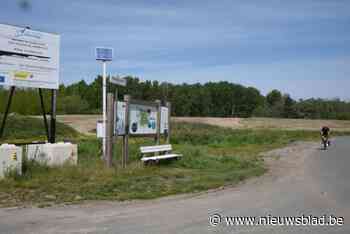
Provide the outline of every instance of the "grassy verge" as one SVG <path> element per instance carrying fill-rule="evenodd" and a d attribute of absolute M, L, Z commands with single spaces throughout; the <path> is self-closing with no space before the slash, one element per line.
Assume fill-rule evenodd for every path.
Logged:
<path fill-rule="evenodd" d="M 244 179 L 263 174 L 265 170 L 262 159 L 258 156 L 260 152 L 283 146 L 291 142 L 299 140 L 313 140 L 318 139 L 318 132 L 263 130 L 234 130 L 201 124 L 175 123 L 173 130 L 172 143 L 176 151 L 184 155 L 183 159 L 176 161 L 165 162 L 159 165 L 145 167 L 140 163 L 138 150 L 140 145 L 153 145 L 152 140 L 135 138 L 130 139 L 130 161 L 127 169 L 123 169 L 117 166 L 108 170 L 99 159 L 100 144 L 95 138 L 82 137 L 71 129 L 64 126 L 66 133 L 73 137 L 79 137 L 79 166 L 67 166 L 52 168 L 38 165 L 32 162 L 24 162 L 23 176 L 13 176 L 0 181 L 0 206 L 29 205 L 45 206 L 54 204 L 78 202 L 84 200 L 114 200 L 149 199 L 174 194 L 201 191 L 222 186 L 235 184 Z M 116 166 L 120 164 L 120 140 L 116 147 L 114 162 Z M 24 135 L 35 136 L 31 133 L 20 133 Z"/>
<path fill-rule="evenodd" d="M 26 116 L 23 116 L 15 114 L 10 114 L 7 119 L 3 137 L 0 141 L 0 143 L 6 142 L 15 143 L 27 142 L 36 141 L 43 141 L 47 140 L 44 122 L 41 118 L 34 118 Z M 71 140 L 76 140 L 83 136 L 72 128 L 67 125 L 57 122 L 56 128 L 57 140 L 64 140 L 66 139 Z M 3 120 L 3 115 L 0 114 L 0 120 Z M 48 119 L 49 122 L 49 116 Z"/>

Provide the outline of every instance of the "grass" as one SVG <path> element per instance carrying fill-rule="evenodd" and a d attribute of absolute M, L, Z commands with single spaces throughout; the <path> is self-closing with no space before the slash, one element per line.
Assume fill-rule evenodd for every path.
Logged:
<path fill-rule="evenodd" d="M 152 139 L 130 138 L 130 160 L 127 169 L 120 168 L 120 139 L 115 148 L 114 162 L 116 166 L 110 169 L 104 167 L 100 159 L 100 142 L 94 138 L 81 136 L 69 127 L 60 125 L 64 129 L 59 129 L 62 138 L 66 134 L 74 138 L 79 138 L 79 161 L 78 166 L 66 166 L 50 168 L 25 160 L 22 176 L 12 176 L 0 181 L 0 206 L 35 205 L 40 207 L 54 204 L 79 202 L 83 200 L 115 200 L 148 199 L 175 194 L 201 191 L 228 185 L 233 185 L 247 178 L 262 175 L 265 171 L 263 161 L 259 154 L 264 151 L 283 146 L 291 142 L 299 140 L 313 140 L 318 139 L 318 132 L 298 131 L 254 130 L 233 130 L 203 124 L 175 123 L 173 128 L 171 141 L 176 151 L 181 153 L 185 156 L 181 160 L 164 162 L 158 165 L 145 167 L 140 163 L 138 150 L 140 145 L 153 145 Z M 20 124 L 16 121 L 38 121 L 24 118 L 13 119 L 13 124 L 9 126 L 9 131 L 17 136 L 33 138 L 35 134 L 19 128 Z M 15 139 L 12 135 L 9 139 Z"/>
<path fill-rule="evenodd" d="M 3 138 L 0 139 L 0 143 L 9 142 L 13 143 L 17 143 L 35 141 L 43 141 L 47 140 L 44 122 L 41 118 L 34 118 L 26 116 L 23 116 L 15 114 L 12 114 L 8 116 L 5 127 L 4 132 Z M 56 128 L 57 140 L 66 140 L 64 139 L 74 140 L 78 139 L 81 135 L 77 131 L 70 127 L 57 121 Z M 3 116 L 0 114 L 0 119 L 2 122 Z M 49 123 L 49 116 L 48 121 Z"/>

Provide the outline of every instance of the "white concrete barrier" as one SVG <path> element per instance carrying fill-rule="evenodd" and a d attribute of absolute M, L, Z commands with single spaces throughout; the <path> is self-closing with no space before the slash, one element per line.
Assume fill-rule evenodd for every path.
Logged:
<path fill-rule="evenodd" d="M 0 145 L 0 178 L 4 178 L 7 172 L 8 173 L 11 171 L 15 171 L 19 174 L 22 174 L 22 147 L 18 147 L 14 145 L 5 144 L 1 144 L 3 145 Z"/>
<path fill-rule="evenodd" d="M 36 145 L 35 144 L 27 145 L 27 158 L 30 160 L 34 160 L 40 163 L 45 164 L 49 166 L 60 166 L 66 163 L 73 165 L 76 165 L 78 161 L 78 149 L 76 144 L 59 142 L 54 144 L 49 143 Z"/>

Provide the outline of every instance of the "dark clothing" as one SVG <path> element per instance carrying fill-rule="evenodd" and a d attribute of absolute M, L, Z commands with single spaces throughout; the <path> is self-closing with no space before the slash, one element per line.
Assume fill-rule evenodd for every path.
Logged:
<path fill-rule="evenodd" d="M 322 137 L 323 136 L 328 136 L 330 131 L 331 130 L 327 127 L 323 127 L 321 130 Z"/>

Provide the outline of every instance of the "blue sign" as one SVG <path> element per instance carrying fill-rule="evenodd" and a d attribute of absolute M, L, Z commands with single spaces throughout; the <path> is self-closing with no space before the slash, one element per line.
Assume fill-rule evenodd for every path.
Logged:
<path fill-rule="evenodd" d="M 96 60 L 108 61 L 112 61 L 113 57 L 113 50 L 114 49 L 110 48 L 97 47 L 96 50 Z"/>
<path fill-rule="evenodd" d="M 5 81 L 5 77 L 4 76 L 0 76 L 0 83 L 4 83 Z"/>

